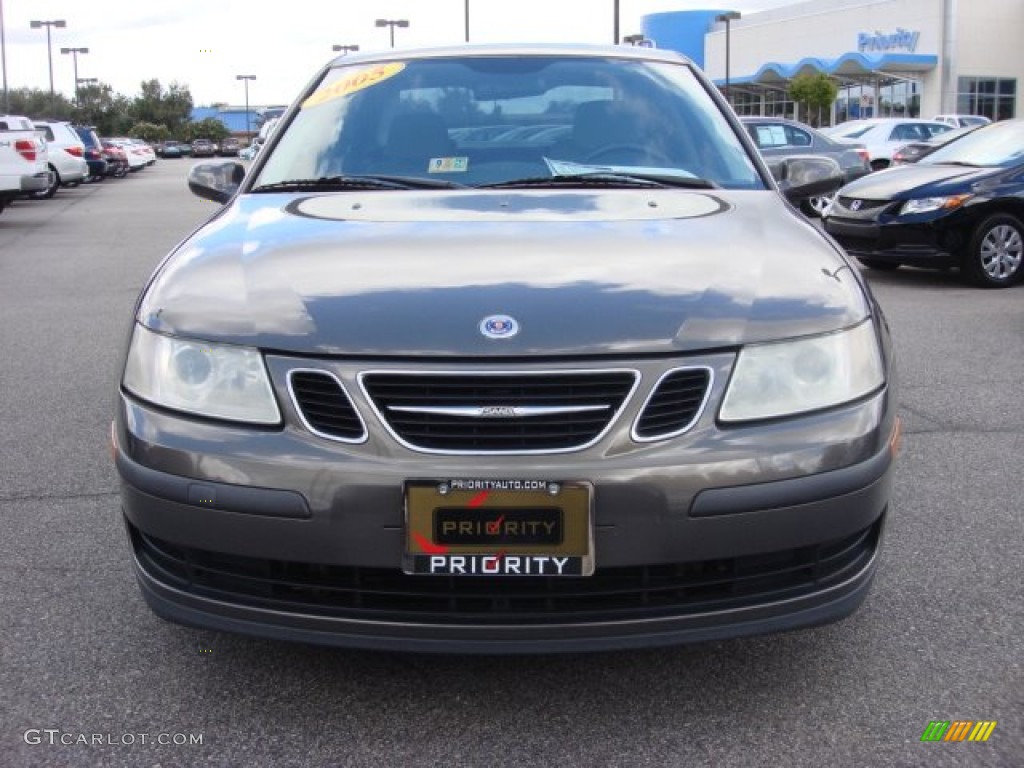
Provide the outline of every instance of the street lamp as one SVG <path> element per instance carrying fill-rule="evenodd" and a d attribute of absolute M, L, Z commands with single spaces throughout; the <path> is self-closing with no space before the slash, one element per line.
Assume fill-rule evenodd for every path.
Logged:
<path fill-rule="evenodd" d="M 379 28 L 386 27 L 390 27 L 390 40 L 391 48 L 395 48 L 394 33 L 395 27 L 404 28 L 409 28 L 409 21 L 404 19 L 399 20 L 377 19 L 375 22 L 375 26 Z"/>
<path fill-rule="evenodd" d="M 348 52 L 357 52 L 361 49 L 358 44 L 352 45 L 344 45 L 334 44 L 332 47 L 335 52 L 341 51 L 344 53 L 341 55 L 347 55 Z"/>
<path fill-rule="evenodd" d="M 63 47 L 60 50 L 61 54 L 71 54 L 73 57 L 75 84 L 75 99 L 76 107 L 78 104 L 78 84 L 79 80 L 78 76 L 77 59 L 77 54 L 89 54 L 89 47 L 79 47 L 75 48 Z"/>
<path fill-rule="evenodd" d="M 716 16 L 716 21 L 725 23 L 726 36 L 725 79 L 725 98 L 731 105 L 730 90 L 730 22 L 741 18 L 741 14 L 735 11 L 731 11 Z"/>
<path fill-rule="evenodd" d="M 7 79 L 6 58 L 5 25 L 4 27 L 3 3 L 2 0 L 0 0 L 0 64 L 2 66 L 3 104 L 4 113 L 10 113 L 9 99 L 9 95 Z"/>
<path fill-rule="evenodd" d="M 79 86 L 91 86 L 98 85 L 99 81 L 98 78 L 76 78 L 76 106 L 80 107 L 80 101 Z"/>
<path fill-rule="evenodd" d="M 51 27 L 66 28 L 66 20 L 30 20 L 30 28 L 37 29 L 45 27 L 47 31 L 48 59 L 49 59 L 49 78 L 50 84 L 51 106 L 54 95 L 53 71 L 52 62 Z"/>
<path fill-rule="evenodd" d="M 241 80 L 244 82 L 245 96 L 246 126 L 246 132 L 247 140 L 251 140 L 250 121 L 248 86 L 249 81 L 257 79 L 255 75 L 236 75 L 236 80 Z"/>

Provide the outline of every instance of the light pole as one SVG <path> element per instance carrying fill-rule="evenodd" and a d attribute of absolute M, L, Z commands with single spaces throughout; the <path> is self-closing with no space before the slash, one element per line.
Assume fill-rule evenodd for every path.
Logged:
<path fill-rule="evenodd" d="M 405 19 L 398 20 L 378 19 L 375 22 L 375 26 L 379 28 L 385 27 L 389 27 L 390 33 L 390 42 L 391 48 L 395 48 L 394 31 L 395 27 L 404 28 L 409 28 L 409 21 Z"/>
<path fill-rule="evenodd" d="M 45 27 L 47 31 L 48 59 L 49 61 L 49 79 L 50 85 L 51 107 L 54 97 L 54 89 L 52 59 L 51 27 L 66 28 L 66 21 L 62 19 L 59 20 L 30 20 L 30 28 L 37 29 Z"/>
<path fill-rule="evenodd" d="M 465 42 L 469 43 L 470 37 L 470 13 L 469 0 L 465 0 L 464 5 L 464 18 L 465 22 L 464 26 L 465 32 Z"/>
<path fill-rule="evenodd" d="M 619 45 L 620 27 L 619 21 L 620 15 L 620 0 L 614 0 L 613 9 L 613 44 Z"/>
<path fill-rule="evenodd" d="M 236 75 L 236 80 L 240 80 L 244 81 L 245 97 L 246 125 L 246 133 L 247 141 L 251 141 L 250 120 L 249 106 L 248 85 L 249 81 L 257 79 L 255 75 Z"/>
<path fill-rule="evenodd" d="M 343 51 L 342 56 L 346 55 L 350 52 L 357 52 L 361 49 L 358 44 L 352 45 L 344 45 L 334 44 L 332 48 L 334 52 Z"/>
<path fill-rule="evenodd" d="M 6 52 L 5 31 L 3 9 L 3 1 L 0 0 L 0 64 L 2 64 L 3 105 L 5 114 L 10 112 L 6 64 Z"/>
<path fill-rule="evenodd" d="M 78 54 L 89 54 L 89 47 L 79 47 L 75 48 L 63 47 L 60 50 L 61 54 L 71 54 L 73 57 L 73 62 L 75 82 L 75 104 L 78 105 L 78 86 L 79 80 L 78 76 L 77 59 Z"/>
<path fill-rule="evenodd" d="M 730 36 L 730 22 L 741 18 L 741 14 L 735 11 L 732 11 L 716 16 L 716 21 L 725 23 L 726 38 L 725 49 L 725 98 L 731 105 L 730 84 L 730 49 L 731 45 Z"/>

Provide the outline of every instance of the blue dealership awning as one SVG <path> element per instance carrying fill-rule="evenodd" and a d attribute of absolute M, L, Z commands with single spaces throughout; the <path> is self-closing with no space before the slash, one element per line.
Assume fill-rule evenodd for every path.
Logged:
<path fill-rule="evenodd" d="M 822 73 L 839 78 L 864 79 L 881 75 L 911 75 L 932 70 L 938 65 L 938 56 L 930 54 L 915 54 L 895 53 L 865 54 L 857 52 L 848 52 L 837 58 L 831 59 L 807 57 L 790 64 L 771 62 L 762 65 L 754 75 L 731 77 L 730 82 L 734 85 L 780 85 L 802 74 Z M 724 84 L 724 78 L 714 81 L 719 85 Z"/>

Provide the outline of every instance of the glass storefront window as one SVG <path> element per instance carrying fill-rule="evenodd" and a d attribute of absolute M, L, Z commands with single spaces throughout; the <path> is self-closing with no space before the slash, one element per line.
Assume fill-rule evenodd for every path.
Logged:
<path fill-rule="evenodd" d="M 986 116 L 993 120 L 1012 119 L 1016 114 L 1016 102 L 1017 80 L 1012 78 L 959 77 L 958 84 L 957 111 L 962 114 L 974 114 Z"/>

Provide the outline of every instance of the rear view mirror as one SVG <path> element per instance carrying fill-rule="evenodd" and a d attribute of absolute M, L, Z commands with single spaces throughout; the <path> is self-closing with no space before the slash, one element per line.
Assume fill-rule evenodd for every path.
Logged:
<path fill-rule="evenodd" d="M 770 161 L 769 168 L 783 195 L 793 204 L 809 198 L 829 195 L 839 189 L 843 183 L 843 173 L 837 162 L 829 157 L 807 155 L 809 156 L 793 156 Z"/>
<path fill-rule="evenodd" d="M 200 163 L 193 166 L 188 177 L 188 185 L 191 192 L 201 198 L 214 201 L 222 204 L 227 202 L 237 191 L 245 175 L 245 167 L 237 161 L 219 161 L 221 162 Z"/>

